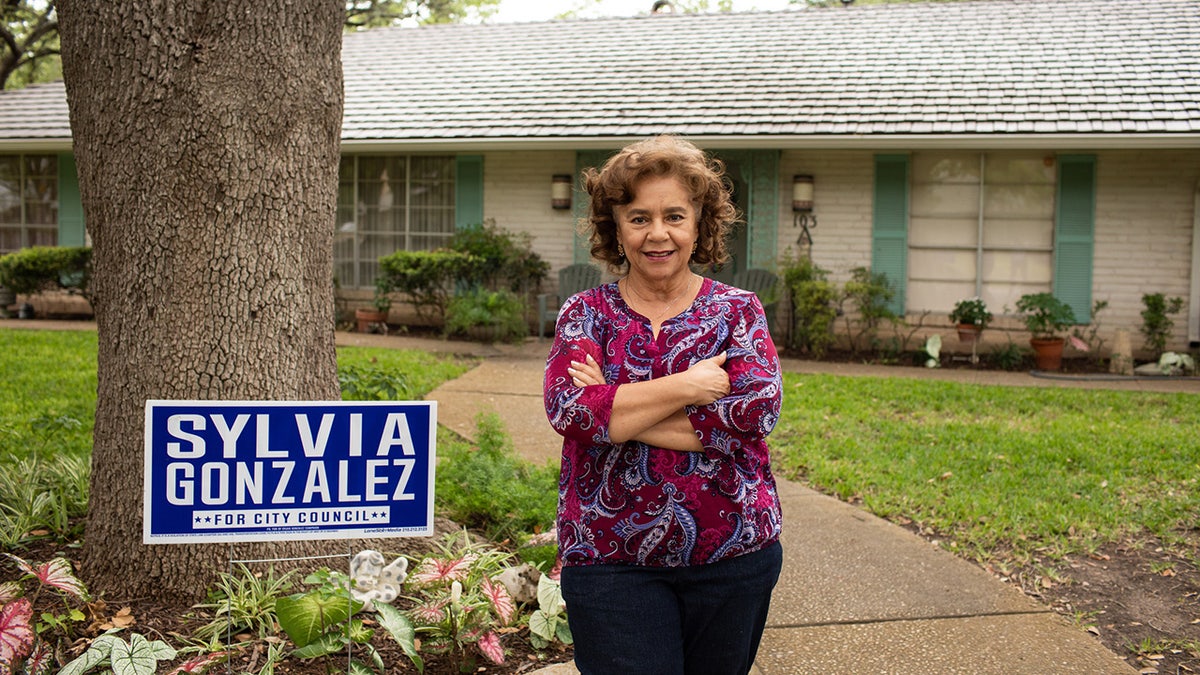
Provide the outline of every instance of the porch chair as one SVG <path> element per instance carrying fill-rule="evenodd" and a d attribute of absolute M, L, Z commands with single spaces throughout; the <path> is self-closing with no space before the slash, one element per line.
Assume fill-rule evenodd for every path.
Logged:
<path fill-rule="evenodd" d="M 775 316 L 780 294 L 779 283 L 779 277 L 774 273 L 768 270 L 759 268 L 750 268 L 738 272 L 733 276 L 732 286 L 755 293 L 763 305 L 768 324 L 773 326 L 775 322 Z"/>
<path fill-rule="evenodd" d="M 545 323 L 549 320 L 552 330 L 562 303 L 573 294 L 595 287 L 600 284 L 600 270 L 591 264 L 583 263 L 576 263 L 561 268 L 558 273 L 558 294 L 544 293 L 537 295 L 537 331 L 539 342 L 544 336 Z"/>

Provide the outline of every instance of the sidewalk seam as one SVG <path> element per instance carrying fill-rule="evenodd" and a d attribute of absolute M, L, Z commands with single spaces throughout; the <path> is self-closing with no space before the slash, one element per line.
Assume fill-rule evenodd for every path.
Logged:
<path fill-rule="evenodd" d="M 1020 610 L 976 613 L 968 614 L 935 615 L 919 617 L 900 617 L 833 621 L 809 623 L 768 624 L 765 629 L 790 629 L 835 626 L 845 626 L 916 622 L 923 621 L 964 619 L 990 617 L 1056 615 L 1051 609 L 1047 608 L 1042 610 Z"/>

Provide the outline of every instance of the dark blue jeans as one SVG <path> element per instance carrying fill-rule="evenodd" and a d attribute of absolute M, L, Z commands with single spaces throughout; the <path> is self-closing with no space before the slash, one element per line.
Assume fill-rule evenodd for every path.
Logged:
<path fill-rule="evenodd" d="M 679 568 L 656 568 L 622 565 L 569 566 L 562 570 L 561 585 L 574 642 L 575 665 L 583 675 L 739 675 L 750 671 L 765 626 L 771 595 L 782 566 L 782 548 L 777 542 L 757 552 L 711 564 Z"/>

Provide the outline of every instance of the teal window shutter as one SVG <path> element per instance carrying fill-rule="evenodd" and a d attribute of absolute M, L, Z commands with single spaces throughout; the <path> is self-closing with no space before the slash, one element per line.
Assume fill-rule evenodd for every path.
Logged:
<path fill-rule="evenodd" d="M 469 226 L 482 224 L 484 219 L 483 196 L 484 192 L 483 157 L 479 155 L 461 155 L 456 157 L 455 229 L 462 229 Z"/>
<path fill-rule="evenodd" d="M 780 152 L 776 150 L 750 150 L 750 213 L 746 215 L 749 240 L 749 259 L 746 263 L 747 267 L 774 268 L 777 255 L 779 212 L 779 162 Z"/>
<path fill-rule="evenodd" d="M 1056 297 L 1071 306 L 1077 320 L 1081 323 L 1089 323 L 1091 318 L 1095 215 L 1096 163 L 1094 155 L 1060 155 L 1058 159 L 1057 206 L 1056 204 L 1053 291 Z"/>
<path fill-rule="evenodd" d="M 576 156 L 572 202 L 572 210 L 576 223 L 582 223 L 588 218 L 590 205 L 587 193 L 583 190 L 582 181 L 582 171 L 587 168 L 593 168 L 600 169 L 603 165 L 615 152 L 607 150 L 576 151 Z M 590 243 L 587 237 L 578 233 L 580 228 L 576 228 L 573 259 L 574 263 L 586 263 L 591 261 Z"/>
<path fill-rule="evenodd" d="M 86 242 L 84 216 L 78 182 L 76 164 L 72 153 L 59 153 L 57 157 L 58 201 L 58 245 L 63 246 L 84 246 Z"/>
<path fill-rule="evenodd" d="M 907 272 L 908 179 L 908 155 L 876 155 L 875 168 L 871 268 L 873 272 L 885 274 L 895 294 L 889 309 L 900 315 L 904 314 Z"/>

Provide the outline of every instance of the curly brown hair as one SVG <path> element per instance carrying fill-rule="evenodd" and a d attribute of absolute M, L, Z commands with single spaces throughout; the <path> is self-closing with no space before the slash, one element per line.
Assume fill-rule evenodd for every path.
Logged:
<path fill-rule="evenodd" d="M 648 177 L 673 177 L 678 178 L 690 195 L 699 212 L 697 247 L 691 258 L 692 263 L 702 265 L 718 265 L 729 261 L 726 241 L 733 226 L 738 221 L 738 214 L 731 197 L 731 190 L 722 161 L 707 155 L 692 143 L 670 135 L 662 135 L 628 145 L 609 159 L 600 170 L 589 168 L 583 172 L 584 187 L 590 198 L 587 228 L 593 258 L 605 263 L 611 272 L 620 273 L 628 262 L 618 251 L 617 228 L 613 207 L 630 204 L 634 197 L 634 188 Z"/>

